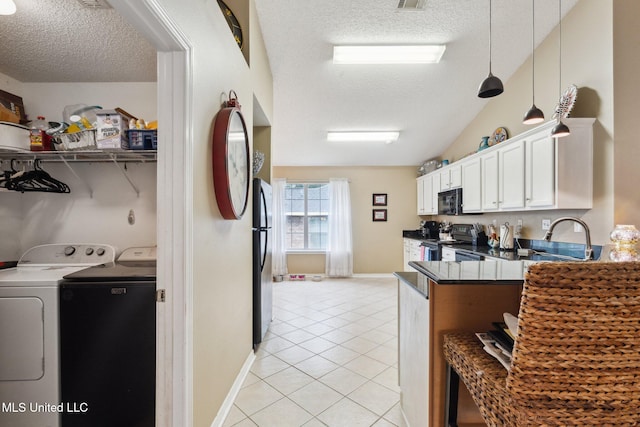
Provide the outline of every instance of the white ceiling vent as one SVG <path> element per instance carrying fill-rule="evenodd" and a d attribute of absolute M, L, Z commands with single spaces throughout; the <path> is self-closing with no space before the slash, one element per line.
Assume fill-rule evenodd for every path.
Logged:
<path fill-rule="evenodd" d="M 110 9 L 113 7 L 105 0 L 78 0 L 79 3 L 83 6 L 87 8 L 96 9 Z"/>
<path fill-rule="evenodd" d="M 397 9 L 399 10 L 408 11 L 425 10 L 426 0 L 399 0 L 398 6 Z"/>

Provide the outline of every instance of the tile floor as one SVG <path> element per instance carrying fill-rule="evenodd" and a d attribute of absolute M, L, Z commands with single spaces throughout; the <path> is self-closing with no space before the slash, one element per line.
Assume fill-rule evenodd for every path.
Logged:
<path fill-rule="evenodd" d="M 404 426 L 399 407 L 399 389 L 397 385 L 397 279 L 389 277 L 339 279 L 325 279 L 319 282 L 307 281 L 287 281 L 274 283 L 274 320 L 256 355 L 256 359 L 223 426 L 295 427 L 299 426 L 312 427 Z"/>

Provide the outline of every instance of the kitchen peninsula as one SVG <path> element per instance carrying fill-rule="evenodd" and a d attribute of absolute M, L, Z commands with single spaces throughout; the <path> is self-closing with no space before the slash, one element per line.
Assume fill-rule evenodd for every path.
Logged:
<path fill-rule="evenodd" d="M 481 332 L 492 329 L 492 322 L 501 321 L 505 312 L 518 313 L 524 274 L 532 261 L 512 261 L 506 262 L 472 261 L 455 262 L 439 261 L 416 261 L 408 263 L 418 272 L 396 273 L 399 289 L 399 379 L 403 413 L 410 427 L 441 427 L 444 423 L 444 406 L 446 391 L 446 363 L 443 356 L 443 335 L 447 332 L 456 330 L 460 331 Z M 461 386 L 458 421 L 462 425 L 484 425 L 477 409 Z"/>

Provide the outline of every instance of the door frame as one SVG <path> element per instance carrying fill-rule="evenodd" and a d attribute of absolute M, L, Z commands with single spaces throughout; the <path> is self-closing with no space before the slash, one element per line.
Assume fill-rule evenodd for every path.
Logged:
<path fill-rule="evenodd" d="M 137 29 L 157 50 L 157 86 L 158 120 L 163 126 L 158 136 L 157 185 L 157 287 L 165 290 L 165 303 L 157 303 L 156 410 L 156 427 L 193 426 L 193 376 L 192 263 L 192 213 L 193 177 L 189 172 L 193 170 L 193 142 L 191 138 L 193 125 L 192 104 L 192 47 L 186 37 L 156 0 L 144 0 L 132 2 L 127 0 L 108 0 L 112 7 Z"/>

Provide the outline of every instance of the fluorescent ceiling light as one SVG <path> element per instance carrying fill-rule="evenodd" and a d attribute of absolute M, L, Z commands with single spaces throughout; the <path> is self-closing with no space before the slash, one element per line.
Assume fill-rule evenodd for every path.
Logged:
<path fill-rule="evenodd" d="M 327 132 L 327 140 L 331 142 L 383 142 L 389 144 L 398 140 L 400 131 L 338 131 L 340 132 L 331 131 Z"/>
<path fill-rule="evenodd" d="M 16 13 L 16 6 L 13 0 L 0 0 L 0 15 L 12 15 Z"/>
<path fill-rule="evenodd" d="M 336 64 L 406 64 L 429 63 L 438 63 L 444 53 L 446 45 L 397 45 L 375 46 L 334 46 L 333 63 Z"/>

